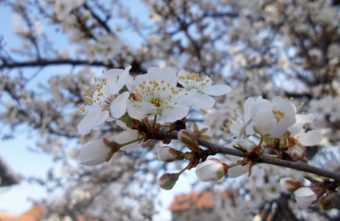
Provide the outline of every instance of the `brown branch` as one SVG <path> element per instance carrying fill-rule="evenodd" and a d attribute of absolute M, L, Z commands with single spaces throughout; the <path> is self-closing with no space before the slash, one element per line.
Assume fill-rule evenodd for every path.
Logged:
<path fill-rule="evenodd" d="M 112 64 L 108 64 L 101 61 L 95 61 L 91 62 L 87 60 L 73 59 L 39 59 L 41 60 L 36 60 L 17 62 L 9 62 L 3 61 L 0 65 L 0 69 L 18 68 L 37 67 L 42 67 L 54 65 L 85 65 L 96 66 L 112 68 Z"/>
<path fill-rule="evenodd" d="M 271 156 L 265 155 L 260 155 L 256 162 L 274 165 L 297 170 L 333 179 L 337 182 L 340 182 L 340 173 L 337 173 L 325 170 L 308 164 L 300 161 L 289 161 L 276 158 Z M 207 140 L 196 139 L 199 144 L 209 149 L 212 155 L 219 153 L 241 157 L 246 157 L 244 153 L 238 150 L 229 148 L 206 141 Z M 160 132 L 153 138 L 162 140 L 165 139 L 177 139 L 177 132 L 170 132 L 172 133 L 164 132 Z"/>

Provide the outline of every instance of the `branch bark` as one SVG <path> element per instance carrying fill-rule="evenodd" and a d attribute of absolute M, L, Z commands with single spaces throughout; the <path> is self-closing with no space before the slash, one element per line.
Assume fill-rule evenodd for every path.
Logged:
<path fill-rule="evenodd" d="M 328 178 L 334 179 L 335 181 L 340 183 L 340 173 L 338 173 L 322 169 L 308 164 L 300 161 L 289 161 L 276 158 L 271 156 L 265 155 L 261 155 L 255 162 L 269 164 L 279 166 L 293 169 L 321 176 Z M 235 149 L 233 149 L 216 144 L 210 142 L 205 140 L 196 139 L 200 145 L 206 147 L 211 151 L 211 156 L 218 153 L 236 156 L 241 157 L 246 157 L 243 152 Z M 177 132 L 170 132 L 172 133 L 164 132 L 160 132 L 153 138 L 158 139 L 177 139 Z"/>

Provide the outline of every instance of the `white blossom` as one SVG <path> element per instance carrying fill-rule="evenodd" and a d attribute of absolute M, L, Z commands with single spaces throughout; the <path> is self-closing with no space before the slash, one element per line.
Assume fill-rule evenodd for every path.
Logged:
<path fill-rule="evenodd" d="M 294 192 L 294 195 L 298 206 L 301 208 L 306 208 L 310 206 L 310 205 L 316 201 L 317 197 L 316 193 L 309 187 L 302 187 L 298 189 Z"/>
<path fill-rule="evenodd" d="M 229 86 L 225 85 L 212 85 L 212 80 L 207 76 L 194 73 L 189 73 L 183 70 L 178 73 L 177 80 L 178 78 L 178 83 L 182 85 L 184 89 L 181 93 L 182 102 L 189 106 L 196 108 L 212 108 L 215 103 L 215 99 L 210 96 L 219 96 L 227 94 L 231 90 Z"/>
<path fill-rule="evenodd" d="M 88 166 L 93 166 L 101 164 L 109 160 L 111 157 L 113 153 L 113 149 L 106 144 L 105 143 L 102 139 L 96 139 L 90 141 L 80 148 L 78 155 L 76 156 L 76 160 L 81 164 Z"/>
<path fill-rule="evenodd" d="M 120 94 L 120 90 L 123 88 L 130 76 L 129 74 L 130 66 L 125 69 L 114 69 L 104 72 L 104 78 L 102 84 L 97 83 L 93 93 L 92 97 L 88 96 L 86 97 L 88 104 L 83 110 L 86 114 L 86 115 L 81 121 L 78 125 L 78 132 L 83 135 L 88 133 L 94 128 L 100 125 L 106 121 L 106 120 L 117 119 L 123 116 L 126 112 L 128 99 L 129 99 L 129 92 L 126 91 Z"/>
<path fill-rule="evenodd" d="M 148 117 L 153 117 L 157 115 L 157 120 L 164 123 L 177 121 L 185 117 L 189 113 L 189 108 L 182 104 L 178 103 L 176 99 L 180 90 L 176 86 L 176 71 L 172 68 L 166 67 L 164 68 L 151 68 L 147 74 L 137 76 L 135 80 L 134 88 L 132 92 L 129 101 L 127 110 L 130 117 L 139 120 Z"/>
<path fill-rule="evenodd" d="M 225 176 L 228 171 L 228 166 L 217 159 L 215 158 L 210 158 L 201 163 L 197 165 L 196 170 L 196 176 L 202 181 L 208 182 L 213 181 L 218 181 Z"/>
<path fill-rule="evenodd" d="M 288 101 L 286 101 L 280 97 L 275 97 L 272 101 L 264 100 L 257 103 L 254 107 L 252 111 L 252 118 L 254 123 L 254 127 L 263 135 L 270 135 L 276 138 L 281 137 L 286 130 L 296 122 L 295 113 L 296 113 L 294 105 Z"/>

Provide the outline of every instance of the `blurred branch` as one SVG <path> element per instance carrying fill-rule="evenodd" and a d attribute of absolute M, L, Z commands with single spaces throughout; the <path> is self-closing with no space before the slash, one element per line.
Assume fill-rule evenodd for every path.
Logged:
<path fill-rule="evenodd" d="M 0 156 L 0 187 L 3 186 L 7 186 L 14 185 L 19 183 L 19 178 L 16 176 L 14 174 L 5 163 L 3 159 Z"/>

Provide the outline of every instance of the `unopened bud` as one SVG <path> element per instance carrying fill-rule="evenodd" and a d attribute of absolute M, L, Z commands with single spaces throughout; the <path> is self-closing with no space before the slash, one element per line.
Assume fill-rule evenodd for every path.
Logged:
<path fill-rule="evenodd" d="M 120 145 L 114 142 L 110 142 L 105 138 L 101 139 L 97 139 L 90 141 L 83 146 L 76 157 L 76 160 L 81 164 L 88 166 L 93 166 L 98 165 L 107 161 L 111 158 L 113 154 L 119 150 L 120 146 Z"/>
<path fill-rule="evenodd" d="M 252 141 L 248 139 L 241 139 L 237 141 L 235 146 L 244 151 L 248 152 L 252 152 L 257 145 Z"/>
<path fill-rule="evenodd" d="M 303 184 L 301 182 L 288 177 L 284 177 L 280 179 L 280 184 L 282 188 L 285 192 L 289 192 L 290 193 L 295 191 L 303 186 Z"/>
<path fill-rule="evenodd" d="M 158 179 L 158 183 L 161 188 L 167 190 L 171 190 L 177 181 L 179 177 L 179 173 L 165 173 Z"/>
<path fill-rule="evenodd" d="M 169 146 L 162 146 L 158 151 L 157 155 L 160 160 L 166 162 L 170 162 L 181 159 L 183 158 L 183 154 L 182 152 L 175 149 Z"/>
<path fill-rule="evenodd" d="M 179 141 L 187 146 L 192 150 L 198 152 L 200 151 L 198 142 L 197 141 L 188 130 L 187 130 L 184 129 L 179 131 L 177 137 Z"/>
<path fill-rule="evenodd" d="M 213 181 L 217 181 L 224 177 L 227 174 L 228 170 L 228 165 L 223 163 L 219 160 L 215 158 L 211 158 L 197 165 L 196 170 L 196 176 L 202 181 L 208 182 Z"/>

